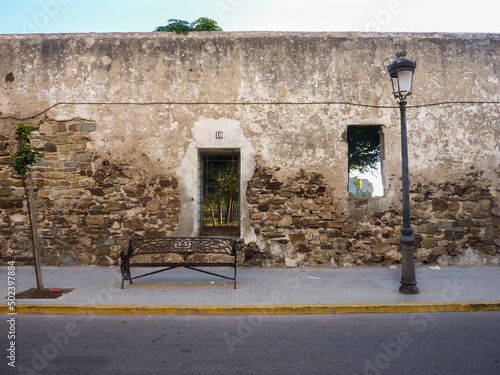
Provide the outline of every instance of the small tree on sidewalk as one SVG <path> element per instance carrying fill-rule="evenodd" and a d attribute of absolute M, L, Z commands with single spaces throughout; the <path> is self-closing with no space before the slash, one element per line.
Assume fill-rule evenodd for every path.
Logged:
<path fill-rule="evenodd" d="M 15 134 L 16 138 L 19 142 L 18 150 L 12 155 L 13 161 L 9 166 L 14 172 L 21 176 L 25 193 L 30 221 L 34 257 L 35 261 L 35 268 L 37 283 L 37 288 L 44 291 L 39 252 L 39 243 L 37 227 L 35 204 L 34 203 L 33 181 L 31 173 L 33 164 L 43 159 L 44 155 L 34 150 L 31 144 L 31 134 L 34 128 L 23 123 L 19 123 Z M 26 180 L 28 180 L 28 187 L 26 181 Z"/>

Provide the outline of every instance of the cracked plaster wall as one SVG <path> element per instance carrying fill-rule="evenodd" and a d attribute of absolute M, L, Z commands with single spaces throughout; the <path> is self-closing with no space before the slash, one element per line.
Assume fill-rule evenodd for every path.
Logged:
<path fill-rule="evenodd" d="M 371 108 L 345 105 L 307 104 L 313 102 L 348 102 L 395 107 L 386 68 L 395 58 L 395 51 L 407 50 L 409 58 L 418 62 L 409 106 L 445 101 L 499 101 L 500 36 L 493 34 L 394 34 L 372 33 L 191 33 L 187 35 L 165 33 L 0 35 L 0 117 L 11 116 L 22 118 L 36 114 L 59 102 L 81 104 L 61 104 L 26 122 L 37 127 L 43 145 L 44 126 L 88 122 L 97 124 L 80 151 L 92 153 L 90 173 L 99 169 L 103 161 L 120 168 L 129 180 L 139 185 L 155 176 L 179 182 L 181 206 L 177 233 L 195 234 L 197 223 L 193 218 L 196 147 L 241 147 L 245 177 L 241 188 L 252 177 L 254 165 L 272 169 L 276 180 L 283 181 L 303 171 L 321 174 L 337 203 L 336 209 L 345 217 L 362 222 L 370 213 L 389 211 L 400 204 L 400 168 L 399 111 L 393 108 Z M 468 173 L 480 173 L 496 207 L 499 193 L 500 123 L 498 105 L 446 105 L 407 109 L 411 185 L 456 183 L 465 180 Z M 371 200 L 360 206 L 347 199 L 347 147 L 343 136 L 348 125 L 381 125 L 384 133 L 384 158 L 385 197 Z M 4 150 L 2 178 L 9 179 L 5 167 L 14 146 L 12 138 L 17 120 L 1 119 L 0 129 Z M 243 234 L 247 243 L 256 240 L 249 221 L 245 216 Z M 213 136 L 214 130 L 224 130 L 224 141 L 218 144 Z M 270 105 L 266 102 L 294 102 L 303 104 Z M 58 205 L 57 196 L 48 195 L 54 205 Z M 225 105 L 216 103 L 254 103 L 243 105 Z M 9 227 L 19 221 L 8 219 Z"/>

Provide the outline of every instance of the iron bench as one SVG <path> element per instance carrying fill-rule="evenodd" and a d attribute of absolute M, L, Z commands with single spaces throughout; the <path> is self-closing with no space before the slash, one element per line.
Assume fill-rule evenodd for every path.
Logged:
<path fill-rule="evenodd" d="M 132 280 L 176 268 L 183 267 L 234 281 L 234 289 L 236 289 L 236 270 L 237 244 L 236 240 L 229 238 L 174 237 L 168 237 L 159 239 L 133 239 L 129 241 L 127 255 L 122 251 L 120 255 L 121 261 L 121 267 L 122 278 L 121 289 L 123 289 L 125 280 L 129 280 L 132 285 Z M 234 277 L 230 277 L 196 268 L 198 267 L 230 267 L 234 268 Z M 160 270 L 132 277 L 129 270 L 134 267 L 166 267 Z M 148 258 L 149 261 L 137 261 L 132 263 L 133 257 L 140 258 Z"/>

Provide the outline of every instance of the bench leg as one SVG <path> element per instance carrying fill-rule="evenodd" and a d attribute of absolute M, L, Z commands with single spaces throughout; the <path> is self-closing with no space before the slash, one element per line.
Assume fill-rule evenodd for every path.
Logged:
<path fill-rule="evenodd" d="M 121 285 L 121 289 L 124 289 L 124 281 L 126 280 L 130 280 L 130 283 L 132 283 L 130 272 L 130 268 L 124 265 L 121 265 L 122 280 Z"/>

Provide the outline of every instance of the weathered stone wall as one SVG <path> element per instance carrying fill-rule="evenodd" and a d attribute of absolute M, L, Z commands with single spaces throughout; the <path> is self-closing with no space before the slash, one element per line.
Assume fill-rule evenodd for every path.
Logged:
<path fill-rule="evenodd" d="M 401 211 L 400 118 L 386 70 L 398 50 L 407 50 L 409 59 L 417 60 L 413 95 L 409 98 L 408 127 L 412 209 L 412 223 L 417 241 L 416 262 L 437 262 L 441 264 L 498 264 L 500 257 L 499 217 L 500 175 L 500 124 L 498 104 L 455 104 L 424 106 L 435 102 L 500 102 L 500 35 L 485 34 L 255 33 L 135 33 L 117 34 L 0 35 L 0 263 L 14 258 L 20 262 L 31 260 L 28 218 L 21 184 L 7 168 L 16 146 L 14 131 L 20 119 L 35 127 L 34 144 L 47 157 L 35 167 L 37 210 L 45 264 L 113 264 L 133 236 L 197 235 L 199 199 L 198 150 L 239 149 L 241 157 L 241 235 L 243 264 L 299 266 L 306 265 L 344 266 L 400 262 Z M 379 125 L 382 130 L 384 197 L 357 199 L 348 198 L 347 127 L 353 125 Z M 216 131 L 224 133 L 222 140 L 214 136 Z M 357 103 L 373 107 L 354 106 L 346 103 Z"/>
<path fill-rule="evenodd" d="M 244 250 L 245 262 L 250 265 L 316 266 L 320 265 L 350 267 L 358 265 L 391 264 L 401 262 L 400 231 L 402 227 L 402 207 L 392 207 L 386 211 L 365 210 L 362 206 L 368 204 L 369 198 L 351 201 L 356 207 L 351 210 L 358 217 L 348 216 L 339 209 L 339 199 L 335 198 L 321 174 L 302 172 L 281 182 L 269 168 L 258 167 L 248 186 L 247 195 L 250 206 L 250 219 L 259 239 L 256 243 L 250 243 Z M 491 194 L 488 183 L 481 178 L 478 173 L 470 173 L 467 178 L 455 183 L 418 185 L 411 188 L 411 213 L 415 240 L 415 255 L 417 263 L 462 264 L 498 264 L 498 227 L 500 223 L 498 203 Z"/>
<path fill-rule="evenodd" d="M 152 175 L 145 179 L 134 179 L 125 166 L 113 164 L 106 160 L 99 159 L 95 152 L 92 134 L 96 129 L 96 123 L 80 120 L 67 122 L 50 121 L 41 123 L 34 135 L 33 144 L 37 150 L 44 153 L 45 159 L 34 166 L 33 177 L 36 189 L 36 206 L 44 265 L 59 265 L 94 264 L 103 266 L 118 263 L 119 251 L 125 250 L 129 239 L 136 235 L 157 238 L 170 234 L 177 228 L 180 203 L 176 177 Z M 0 188 L 2 216 L 0 244 L 3 263 L 14 259 L 19 262 L 30 262 L 32 255 L 29 222 L 22 183 L 4 169 L 0 177 Z M 3 169 L 12 160 L 5 150 L 0 158 L 0 165 Z M 14 138 L 2 137 L 4 146 L 17 144 Z"/>

